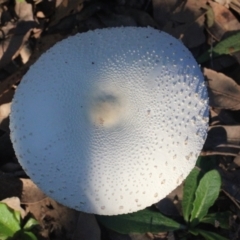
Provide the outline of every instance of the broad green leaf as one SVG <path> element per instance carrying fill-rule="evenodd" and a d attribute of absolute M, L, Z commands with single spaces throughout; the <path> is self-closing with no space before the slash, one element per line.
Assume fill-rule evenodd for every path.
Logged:
<path fill-rule="evenodd" d="M 198 186 L 199 181 L 203 174 L 199 169 L 195 168 L 194 168 L 187 177 L 184 183 L 183 195 L 182 204 L 183 216 L 185 221 L 188 222 L 193 207 L 193 203 L 195 196 L 195 192 Z"/>
<path fill-rule="evenodd" d="M 4 203 L 0 202 L 0 239 L 3 240 L 7 239 L 8 237 L 12 237 L 20 228 L 20 223 L 19 221 L 20 217 L 20 213 L 10 208 Z"/>
<path fill-rule="evenodd" d="M 225 229 L 229 229 L 230 225 L 230 212 L 217 212 L 219 213 L 215 213 L 207 214 L 201 221 L 202 223 L 206 223 L 211 224 L 215 226 L 218 226 Z"/>
<path fill-rule="evenodd" d="M 214 232 L 204 230 L 200 229 L 197 229 L 198 233 L 203 236 L 206 240 L 228 240 L 228 238 L 226 238 Z"/>
<path fill-rule="evenodd" d="M 27 231 L 31 230 L 34 226 L 39 225 L 38 221 L 33 218 L 29 218 L 23 227 L 23 229 L 27 230 Z"/>
<path fill-rule="evenodd" d="M 220 189 L 221 185 L 221 179 L 220 175 L 217 170 L 212 170 L 208 172 L 207 172 L 200 181 L 198 187 L 196 191 L 196 195 L 195 199 L 193 203 L 193 208 L 190 221 L 192 226 L 194 226 L 200 222 L 207 213 L 209 208 L 213 205 L 219 194 Z"/>
<path fill-rule="evenodd" d="M 21 240 L 38 240 L 34 233 L 26 231 L 24 231 L 21 236 Z"/>
<path fill-rule="evenodd" d="M 143 210 L 133 213 L 114 216 L 104 216 L 96 215 L 97 219 L 107 228 L 112 230 L 123 234 L 134 233 L 144 233 L 149 232 L 156 233 L 164 231 L 168 231 L 181 229 L 185 229 L 186 227 L 171 219 L 161 214 L 160 212 L 152 210 L 148 208 Z"/>
<path fill-rule="evenodd" d="M 187 230 L 191 233 L 191 234 L 196 236 L 199 235 L 198 229 L 194 228 L 191 228 Z"/>
<path fill-rule="evenodd" d="M 240 40 L 239 42 L 240 36 L 240 31 L 237 31 L 237 32 L 225 39 L 220 42 L 214 46 L 214 47 L 203 54 L 197 59 L 198 63 L 202 63 L 209 60 L 210 59 L 210 55 L 212 55 L 213 58 L 224 54 L 230 54 L 230 55 L 236 52 L 240 51 Z"/>

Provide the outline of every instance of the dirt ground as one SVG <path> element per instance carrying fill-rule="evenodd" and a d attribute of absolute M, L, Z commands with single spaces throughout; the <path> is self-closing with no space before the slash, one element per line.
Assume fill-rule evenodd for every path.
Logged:
<path fill-rule="evenodd" d="M 15 91 L 22 77 L 40 56 L 57 42 L 72 35 L 100 28 L 123 26 L 132 26 L 151 27 L 162 30 L 181 40 L 186 47 L 190 50 L 201 66 L 208 85 L 210 106 L 210 125 L 207 139 L 200 156 L 209 156 L 214 159 L 214 168 L 219 170 L 222 178 L 222 190 L 216 204 L 218 208 L 231 211 L 230 228 L 228 235 L 231 240 L 240 238 L 240 173 L 240 66 L 240 0 L 234 0 L 111 0 L 0 0 L 0 111 L 0 199 L 5 201 L 16 209 L 21 210 L 22 217 L 30 213 L 39 221 L 38 238 L 48 240 L 78 240 L 124 240 L 179 239 L 172 233 L 161 233 L 154 235 L 150 233 L 142 235 L 138 234 L 122 235 L 109 230 L 98 224 L 94 216 L 73 210 L 63 206 L 47 196 L 31 181 L 19 165 L 10 141 L 9 118 L 11 101 Z M 160 211 L 170 217 L 174 215 L 172 205 L 167 205 L 165 200 L 157 204 Z M 181 186 L 167 197 L 176 205 L 176 199 L 181 199 L 182 189 Z M 230 42 L 224 41 L 230 37 Z M 214 47 L 221 43 L 220 47 Z"/>

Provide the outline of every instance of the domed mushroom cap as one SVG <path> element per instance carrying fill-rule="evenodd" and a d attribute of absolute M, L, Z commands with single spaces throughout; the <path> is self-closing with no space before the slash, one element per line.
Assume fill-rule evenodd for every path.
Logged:
<path fill-rule="evenodd" d="M 208 104 L 207 91 L 201 71 L 189 51 L 176 39 L 165 33 L 150 28 L 122 27 L 91 31 L 68 38 L 57 44 L 43 55 L 30 69 L 18 87 L 13 101 L 10 124 L 12 141 L 17 156 L 25 171 L 31 178 L 45 193 L 59 202 L 74 209 L 90 213 L 109 215 L 128 213 L 140 210 L 162 199 L 182 182 L 194 166 L 206 137 L 208 125 Z"/>

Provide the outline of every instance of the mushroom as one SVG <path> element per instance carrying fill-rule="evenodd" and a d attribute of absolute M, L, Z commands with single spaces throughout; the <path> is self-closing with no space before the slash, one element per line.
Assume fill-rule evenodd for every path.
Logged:
<path fill-rule="evenodd" d="M 17 89 L 12 103 L 10 121 L 11 137 L 17 158 L 29 177 L 48 195 L 62 204 L 80 211 L 104 215 L 114 215 L 128 213 L 140 210 L 157 202 L 181 184 L 194 166 L 206 138 L 208 125 L 208 96 L 202 73 L 193 57 L 180 41 L 163 32 L 151 28 L 129 27 L 120 27 L 90 31 L 70 37 L 58 43 L 40 57 L 23 78 Z"/>

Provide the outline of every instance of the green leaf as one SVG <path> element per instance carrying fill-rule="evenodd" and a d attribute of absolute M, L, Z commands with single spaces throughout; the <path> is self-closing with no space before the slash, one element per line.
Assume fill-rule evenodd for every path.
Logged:
<path fill-rule="evenodd" d="M 217 170 L 214 170 L 207 172 L 200 181 L 199 185 L 196 191 L 196 197 L 193 203 L 193 208 L 190 221 L 192 226 L 194 226 L 198 224 L 203 218 L 207 213 L 209 208 L 213 205 L 219 194 L 220 189 L 221 185 L 221 179 L 220 175 Z"/>
<path fill-rule="evenodd" d="M 148 208 L 143 210 L 133 213 L 114 216 L 104 216 L 96 215 L 97 219 L 107 228 L 112 230 L 123 234 L 134 233 L 144 233 L 148 232 L 157 233 L 163 231 L 168 231 L 181 229 L 185 229 L 186 227 L 171 219 L 161 214 L 160 212 L 152 210 Z"/>
<path fill-rule="evenodd" d="M 226 238 L 218 234 L 213 232 L 200 229 L 197 229 L 198 233 L 203 236 L 206 240 L 228 240 L 228 238 Z"/>
<path fill-rule="evenodd" d="M 23 240 L 38 240 L 34 233 L 26 231 L 25 230 L 22 234 L 20 239 Z"/>
<path fill-rule="evenodd" d="M 33 218 L 29 218 L 28 220 L 23 227 L 23 229 L 27 230 L 28 232 L 30 230 L 37 225 L 39 225 L 38 221 L 37 220 Z"/>
<path fill-rule="evenodd" d="M 20 228 L 20 213 L 10 208 L 4 203 L 0 202 L 0 239 L 3 240 L 7 239 L 8 237 L 12 237 Z"/>
<path fill-rule="evenodd" d="M 219 226 L 220 227 L 224 229 L 229 229 L 230 227 L 230 212 L 217 212 L 219 213 L 215 213 L 207 214 L 201 221 L 202 223 L 206 223 L 211 224 L 217 227 Z"/>
<path fill-rule="evenodd" d="M 191 233 L 191 234 L 195 236 L 199 235 L 198 229 L 194 228 L 191 228 L 187 230 Z"/>
<path fill-rule="evenodd" d="M 193 203 L 195 196 L 195 192 L 198 186 L 199 181 L 203 174 L 199 169 L 195 168 L 194 168 L 187 177 L 184 184 L 183 195 L 182 204 L 183 216 L 185 221 L 188 222 L 193 207 Z"/>
<path fill-rule="evenodd" d="M 237 32 L 223 40 L 217 44 L 211 49 L 204 53 L 197 59 L 198 63 L 202 63 L 209 60 L 210 59 L 210 55 L 212 55 L 213 58 L 224 54 L 229 54 L 231 55 L 236 52 L 240 51 L 240 40 L 239 42 L 240 36 L 240 31 L 237 31 Z"/>

